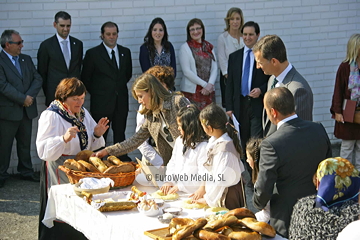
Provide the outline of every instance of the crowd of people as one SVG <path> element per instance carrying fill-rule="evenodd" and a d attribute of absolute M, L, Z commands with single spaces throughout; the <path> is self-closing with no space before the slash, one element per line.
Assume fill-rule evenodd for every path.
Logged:
<path fill-rule="evenodd" d="M 127 154 L 137 148 L 141 151 L 143 163 L 157 168 L 166 167 L 165 175 L 182 174 L 209 175 L 212 180 L 190 181 L 166 181 L 160 189 L 166 194 L 181 191 L 191 193 L 192 202 L 231 209 L 247 206 L 244 191 L 245 184 L 254 190 L 253 205 L 260 210 L 256 215 L 259 221 L 270 222 L 280 237 L 292 239 L 334 239 L 349 224 L 359 218 L 360 158 L 360 125 L 344 119 L 342 108 L 344 100 L 354 101 L 356 107 L 360 107 L 360 34 L 353 34 L 348 42 L 346 58 L 340 65 L 337 73 L 331 111 L 335 122 L 335 136 L 342 140 L 340 157 L 332 158 L 331 144 L 324 127 L 319 123 L 312 122 L 313 94 L 310 85 L 288 60 L 285 45 L 278 35 L 268 35 L 260 38 L 260 25 L 252 21 L 245 22 L 241 8 L 232 7 L 224 18 L 226 27 L 219 37 L 217 53 L 212 44 L 205 39 L 205 27 L 200 18 L 191 19 L 186 26 L 186 42 L 179 48 L 178 57 L 182 73 L 179 92 L 175 90 L 176 64 L 176 52 L 168 37 L 167 27 L 163 19 L 155 18 L 151 23 L 140 48 L 139 61 L 143 74 L 135 79 L 130 92 L 139 105 L 136 133 L 126 140 L 125 132 L 129 107 L 129 92 L 127 85 L 132 76 L 132 61 L 130 49 L 117 44 L 119 29 L 115 22 L 105 22 L 100 29 L 101 44 L 88 50 L 83 59 L 83 43 L 70 35 L 71 16 L 63 11 L 56 13 L 53 25 L 57 33 L 41 43 L 37 54 L 38 64 L 36 69 L 30 57 L 21 53 L 23 42 L 19 32 L 6 29 L 1 36 L 0 73 L 0 151 L 4 154 L 0 161 L 0 188 L 4 186 L 8 173 L 12 145 L 15 137 L 17 143 L 18 171 L 25 180 L 41 182 L 41 207 L 39 219 L 39 239 L 86 239 L 83 235 L 64 222 L 57 221 L 51 229 L 42 224 L 49 189 L 53 185 L 69 182 L 65 174 L 56 168 L 84 149 L 95 151 L 94 156 L 102 158 L 112 154 L 124 161 L 132 161 Z M 36 97 L 42 86 L 45 96 L 47 109 L 40 114 L 36 142 L 37 151 L 42 163 L 40 176 L 33 172 L 30 154 L 32 119 L 37 116 Z M 225 110 L 215 103 L 215 86 L 219 68 L 222 105 Z M 105 147 L 109 126 L 113 129 L 113 145 Z M 90 112 L 83 107 L 86 92 L 90 93 Z M 252 181 L 244 183 L 242 174 L 247 169 L 252 175 Z"/>

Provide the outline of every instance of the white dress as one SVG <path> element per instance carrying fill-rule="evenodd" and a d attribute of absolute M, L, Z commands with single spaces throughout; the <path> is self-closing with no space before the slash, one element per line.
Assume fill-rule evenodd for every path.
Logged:
<path fill-rule="evenodd" d="M 197 145 L 195 149 L 188 148 L 184 155 L 183 152 L 183 147 L 182 138 L 178 137 L 175 142 L 175 145 L 173 149 L 172 156 L 167 166 L 166 173 L 166 178 L 172 181 L 166 181 L 178 186 L 179 190 L 188 193 L 194 193 L 201 185 L 202 181 L 197 181 L 199 175 L 203 175 L 205 172 L 204 163 L 206 160 L 206 154 L 207 150 L 206 148 L 207 142 L 202 142 Z M 183 177 L 183 181 L 176 181 L 175 177 L 179 177 L 181 176 Z"/>
<path fill-rule="evenodd" d="M 239 155 L 233 147 L 234 152 L 228 151 L 217 151 L 215 155 L 213 155 L 212 165 L 208 166 L 205 166 L 212 177 L 205 181 L 205 192 L 204 198 L 210 207 L 219 207 L 220 198 L 221 199 L 225 189 L 231 186 L 238 184 L 241 178 L 241 174 L 244 170 L 244 166 L 240 160 Z M 207 146 L 207 155 L 209 156 L 210 153 L 220 146 L 233 141 L 226 132 L 222 136 L 216 139 L 215 137 L 211 137 Z"/>

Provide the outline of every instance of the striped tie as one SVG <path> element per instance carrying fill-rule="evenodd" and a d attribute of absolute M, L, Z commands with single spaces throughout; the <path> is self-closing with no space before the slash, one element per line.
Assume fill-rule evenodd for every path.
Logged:
<path fill-rule="evenodd" d="M 271 86 L 271 89 L 275 88 L 275 87 L 278 82 L 278 81 L 275 77 Z"/>

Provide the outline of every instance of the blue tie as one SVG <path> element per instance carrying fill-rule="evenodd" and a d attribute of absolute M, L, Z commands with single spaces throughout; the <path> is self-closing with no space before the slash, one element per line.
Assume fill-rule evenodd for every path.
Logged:
<path fill-rule="evenodd" d="M 246 57 L 244 69 L 242 79 L 242 83 L 241 87 L 242 91 L 241 92 L 243 96 L 247 96 L 249 93 L 249 81 L 250 65 L 250 54 L 252 50 L 250 48 L 247 52 L 247 57 Z"/>
<path fill-rule="evenodd" d="M 15 62 L 15 66 L 21 76 L 22 76 L 22 74 L 19 62 L 19 56 L 13 56 L 12 58 Z"/>

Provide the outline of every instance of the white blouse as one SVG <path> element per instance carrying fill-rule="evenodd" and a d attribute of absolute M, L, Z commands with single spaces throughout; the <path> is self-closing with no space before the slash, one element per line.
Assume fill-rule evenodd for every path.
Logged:
<path fill-rule="evenodd" d="M 201 185 L 202 181 L 197 181 L 198 177 L 204 174 L 206 170 L 203 166 L 206 160 L 206 148 L 207 142 L 202 142 L 197 145 L 195 149 L 188 148 L 184 155 L 183 152 L 183 146 L 182 139 L 179 135 L 175 142 L 175 145 L 173 149 L 172 156 L 167 166 L 166 175 L 167 179 L 172 181 L 166 181 L 178 186 L 179 190 L 188 193 L 194 193 Z M 185 181 L 175 181 L 174 176 L 183 176 Z"/>
<path fill-rule="evenodd" d="M 239 43 L 237 39 L 232 37 L 226 30 L 225 32 L 221 34 L 218 38 L 217 45 L 218 43 L 217 51 L 219 52 L 217 52 L 219 67 L 223 75 L 227 74 L 228 67 L 228 63 L 229 55 L 239 49 L 240 49 L 245 46 L 241 37 Z"/>
<path fill-rule="evenodd" d="M 63 136 L 66 132 L 68 128 L 72 127 L 71 123 L 70 123 L 65 120 L 58 114 L 50 110 L 46 110 L 42 112 L 40 117 L 38 121 L 38 129 L 36 141 L 36 145 L 39 158 L 45 161 L 56 161 L 60 156 L 65 155 L 75 155 L 81 151 L 80 146 L 79 139 L 76 134 L 76 137 L 67 143 L 64 143 Z M 97 124 L 86 109 L 85 110 L 84 124 L 88 133 L 88 144 L 87 149 L 91 150 L 95 150 L 101 147 L 105 146 L 105 141 L 103 137 L 98 138 L 94 137 L 94 129 Z"/>
<path fill-rule="evenodd" d="M 213 164 L 209 172 L 213 177 L 213 181 L 205 181 L 205 192 L 204 198 L 210 207 L 218 207 L 217 204 L 221 198 L 225 189 L 226 188 L 237 184 L 240 180 L 241 174 L 244 170 L 244 166 L 238 157 L 237 153 L 221 151 L 213 156 Z M 215 137 L 211 137 L 207 146 L 208 154 L 218 143 L 232 141 L 226 132 L 222 136 L 216 139 Z"/>

